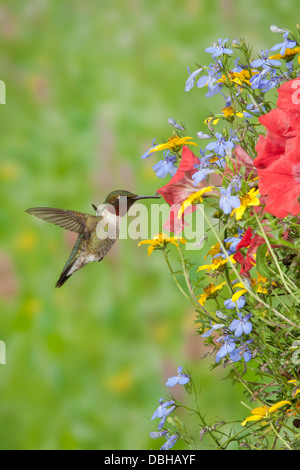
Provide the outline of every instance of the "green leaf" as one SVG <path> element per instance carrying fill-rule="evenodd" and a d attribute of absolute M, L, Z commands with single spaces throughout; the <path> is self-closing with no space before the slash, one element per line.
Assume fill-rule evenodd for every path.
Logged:
<path fill-rule="evenodd" d="M 269 267 L 266 261 L 266 255 L 268 248 L 267 244 L 262 244 L 264 245 L 259 246 L 257 250 L 256 257 L 256 268 L 259 274 L 263 276 L 264 277 L 268 278 L 272 277 L 274 273 L 273 272 Z"/>

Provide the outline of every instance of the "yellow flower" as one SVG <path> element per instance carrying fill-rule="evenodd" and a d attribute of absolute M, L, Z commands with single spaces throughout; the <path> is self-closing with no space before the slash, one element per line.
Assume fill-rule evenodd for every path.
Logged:
<path fill-rule="evenodd" d="M 185 144 L 188 145 L 192 145 L 197 146 L 197 144 L 193 142 L 186 142 L 191 139 L 193 138 L 188 136 L 180 138 L 179 136 L 172 136 L 174 137 L 170 137 L 166 143 L 157 145 L 149 151 L 149 155 L 150 154 L 154 152 L 167 149 L 175 153 L 179 152 Z"/>
<path fill-rule="evenodd" d="M 245 83 L 249 85 L 251 85 L 250 80 L 250 78 L 258 72 L 253 70 L 247 70 L 243 69 L 239 72 L 230 72 L 230 70 L 227 74 L 227 77 L 223 74 L 221 78 L 217 81 L 226 84 L 228 83 L 228 81 L 233 83 L 239 86 L 243 85 Z"/>
<path fill-rule="evenodd" d="M 288 400 L 283 400 L 269 407 L 265 405 L 261 407 L 256 408 L 251 411 L 251 415 L 244 420 L 240 425 L 245 426 L 247 422 L 252 421 L 257 421 L 269 417 L 269 415 L 275 412 L 280 408 L 286 405 L 287 404 L 291 404 Z"/>
<path fill-rule="evenodd" d="M 207 119 L 206 118 L 204 122 L 206 125 L 209 124 L 215 125 L 219 122 L 219 118 L 215 118 L 211 116 L 209 117 Z"/>
<path fill-rule="evenodd" d="M 185 244 L 186 242 L 185 238 L 169 237 L 163 233 L 159 233 L 159 234 L 153 237 L 153 239 L 146 240 L 142 241 L 137 245 L 139 246 L 145 244 L 149 244 L 148 251 L 148 256 L 151 256 L 152 252 L 157 249 L 163 249 L 169 244 L 174 244 L 178 249 L 178 242 Z"/>
<path fill-rule="evenodd" d="M 286 47 L 284 55 L 279 54 L 275 54 L 275 55 L 269 57 L 269 59 L 277 60 L 279 59 L 283 59 L 289 61 L 293 59 L 296 54 L 300 53 L 300 47 L 298 46 L 292 49 Z"/>
<path fill-rule="evenodd" d="M 210 254 L 213 258 L 216 254 L 221 254 L 222 252 L 219 241 L 218 243 L 212 246 L 205 257 L 203 258 L 206 259 Z"/>
<path fill-rule="evenodd" d="M 238 112 L 234 113 L 234 110 L 232 106 L 228 106 L 228 107 L 223 108 L 223 110 L 222 110 L 225 117 L 225 118 L 229 119 L 235 117 L 233 116 L 243 117 L 243 112 Z"/>
<path fill-rule="evenodd" d="M 300 387 L 298 387 L 298 385 L 297 381 L 294 379 L 290 380 L 287 382 L 293 384 L 295 388 L 292 393 L 293 398 L 300 393 Z"/>
<path fill-rule="evenodd" d="M 258 189 L 252 188 L 247 194 L 241 197 L 240 198 L 240 205 L 237 209 L 233 209 L 232 213 L 231 211 L 231 215 L 232 217 L 235 212 L 236 218 L 237 220 L 241 219 L 244 213 L 248 206 L 256 206 L 260 205 L 260 202 L 258 197 L 259 191 Z"/>
<path fill-rule="evenodd" d="M 271 282 L 266 278 L 257 273 L 257 279 L 251 279 L 251 288 L 255 288 L 256 292 L 267 294 L 268 292 L 267 287 L 271 284 L 277 287 L 276 283 L 272 281 Z M 233 286 L 234 288 L 239 287 L 242 289 L 238 291 L 232 296 L 232 301 L 235 302 L 245 293 L 248 291 L 244 287 L 243 283 L 238 283 Z"/>
<path fill-rule="evenodd" d="M 211 186 L 208 187 L 202 188 L 201 190 L 192 194 L 185 200 L 181 206 L 180 210 L 178 212 L 178 218 L 180 218 L 185 210 L 188 206 L 193 205 L 200 203 L 204 202 L 203 201 L 202 195 L 213 190 L 215 188 Z"/>
<path fill-rule="evenodd" d="M 226 258 L 213 258 L 210 265 L 203 265 L 198 268 L 197 272 L 203 270 L 209 270 L 207 271 L 214 270 L 218 270 L 222 269 L 224 265 L 228 262 L 228 259 Z M 232 262 L 232 263 L 236 263 L 236 262 L 233 257 L 233 255 L 232 255 L 229 257 Z"/>
<path fill-rule="evenodd" d="M 215 284 L 210 284 L 206 287 L 204 289 L 204 293 L 199 296 L 199 303 L 203 306 L 208 297 L 214 297 L 214 295 L 218 290 L 222 289 L 223 285 L 227 283 L 225 282 L 223 282 L 217 286 L 213 285 Z"/>
<path fill-rule="evenodd" d="M 251 286 L 255 288 L 257 292 L 263 293 L 267 294 L 268 292 L 267 288 L 270 284 L 276 287 L 277 287 L 277 284 L 273 281 L 270 282 L 267 278 L 262 276 L 258 273 L 257 274 L 257 279 L 251 279 Z"/>
<path fill-rule="evenodd" d="M 235 115 L 236 116 L 242 118 L 243 116 L 243 112 L 240 112 L 234 113 L 234 110 L 232 106 L 229 106 L 224 108 L 223 107 L 222 111 L 225 118 L 231 122 Z M 209 116 L 204 122 L 206 125 L 210 124 L 215 125 L 218 123 L 220 118 L 218 117 L 214 118 L 216 117 Z"/>

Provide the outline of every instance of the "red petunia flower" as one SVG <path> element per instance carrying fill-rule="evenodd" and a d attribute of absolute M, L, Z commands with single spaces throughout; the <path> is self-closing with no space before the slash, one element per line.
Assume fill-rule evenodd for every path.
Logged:
<path fill-rule="evenodd" d="M 182 154 L 180 163 L 176 173 L 166 185 L 157 190 L 158 193 L 162 195 L 166 202 L 171 206 L 168 220 L 165 223 L 164 228 L 170 232 L 177 233 L 181 233 L 186 223 L 184 220 L 184 215 L 180 218 L 178 218 L 178 213 L 183 202 L 192 194 L 209 185 L 207 182 L 203 181 L 194 187 L 194 181 L 191 176 L 197 171 L 194 166 L 195 164 L 199 164 L 200 161 L 187 146 L 182 147 Z M 184 214 L 188 214 L 196 210 L 196 206 L 190 205 L 184 212 Z M 214 189 L 211 193 L 209 194 L 214 194 Z"/>
<path fill-rule="evenodd" d="M 300 132 L 300 80 L 299 78 L 291 80 L 283 84 L 278 90 L 278 96 L 277 105 L 279 109 L 283 109 L 287 114 L 289 118 L 291 124 L 291 128 Z"/>
<path fill-rule="evenodd" d="M 257 169 L 266 168 L 281 156 L 285 151 L 286 146 L 290 137 L 286 135 L 289 133 L 290 126 L 288 117 L 284 111 L 279 109 L 274 109 L 265 115 L 260 117 L 259 120 L 267 129 L 266 136 L 260 135 L 257 142 L 256 147 L 257 156 L 254 160 L 254 164 Z"/>
<path fill-rule="evenodd" d="M 298 200 L 300 196 L 300 134 L 299 137 L 292 139 L 289 145 L 289 150 L 273 163 L 266 168 L 258 170 L 259 178 L 259 189 L 261 193 L 267 195 L 267 198 L 265 210 L 277 217 L 282 218 L 288 215 L 298 215 L 300 212 L 300 204 Z"/>
<path fill-rule="evenodd" d="M 300 205 L 298 199 L 300 196 L 300 153 L 299 149 L 300 139 L 300 79 L 296 79 L 285 83 L 278 89 L 278 98 L 277 102 L 278 108 L 271 111 L 258 119 L 267 129 L 266 136 L 260 136 L 256 146 L 257 156 L 253 162 L 258 171 L 260 195 L 266 196 L 266 205 L 265 210 L 277 217 L 282 218 L 290 214 L 295 215 L 299 214 L 300 210 Z"/>

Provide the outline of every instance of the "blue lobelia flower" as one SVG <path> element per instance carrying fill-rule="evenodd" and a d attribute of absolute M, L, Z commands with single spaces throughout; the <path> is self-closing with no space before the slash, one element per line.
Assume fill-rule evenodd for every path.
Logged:
<path fill-rule="evenodd" d="M 186 79 L 185 90 L 186 92 L 190 91 L 193 87 L 194 85 L 195 79 L 202 71 L 203 70 L 202 67 L 191 73 L 189 67 L 187 68 L 189 75 L 189 76 L 187 80 Z"/>
<path fill-rule="evenodd" d="M 244 332 L 244 334 L 249 334 L 252 330 L 252 324 L 249 320 L 252 314 L 250 313 L 246 315 L 243 317 L 241 313 L 237 312 L 239 319 L 237 319 L 233 320 L 229 327 L 230 331 L 234 331 L 234 335 L 237 337 L 241 336 Z"/>
<path fill-rule="evenodd" d="M 156 411 L 154 413 L 151 419 L 152 420 L 156 418 L 161 418 L 169 415 L 175 408 L 175 401 L 173 400 L 168 401 L 164 402 L 162 397 L 159 401 L 160 404 Z"/>
<path fill-rule="evenodd" d="M 174 155 L 170 154 L 170 150 L 167 150 L 165 154 L 165 159 L 158 162 L 152 167 L 155 172 L 157 177 L 162 178 L 166 177 L 169 173 L 172 178 L 174 176 L 177 171 L 177 167 L 175 164 L 177 157 Z"/>
<path fill-rule="evenodd" d="M 222 209 L 225 214 L 230 214 L 233 208 L 234 209 L 240 207 L 240 200 L 237 196 L 231 195 L 232 189 L 231 185 L 227 188 L 221 188 L 221 195 L 219 203 L 220 208 Z"/>
<path fill-rule="evenodd" d="M 225 47 L 225 45 L 228 40 L 229 39 L 226 39 L 222 41 L 222 39 L 218 39 L 218 42 L 216 43 L 211 47 L 206 48 L 205 51 L 208 53 L 212 54 L 212 58 L 215 58 L 223 54 L 231 55 L 233 52 L 232 50 Z"/>
<path fill-rule="evenodd" d="M 171 436 L 167 436 L 167 440 L 165 444 L 164 443 L 160 450 L 168 450 L 172 448 L 175 444 L 178 438 L 179 437 L 175 434 Z"/>
<path fill-rule="evenodd" d="M 164 431 L 158 431 L 150 432 L 149 435 L 151 438 L 156 439 L 161 437 L 167 434 L 169 432 L 166 430 L 162 430 Z"/>
<path fill-rule="evenodd" d="M 230 354 L 230 359 L 234 362 L 238 362 L 243 356 L 243 358 L 245 362 L 249 362 L 252 357 L 252 353 L 254 353 L 248 348 L 248 344 L 253 342 L 253 340 L 252 339 L 247 341 L 239 347 L 233 350 Z"/>
<path fill-rule="evenodd" d="M 238 236 L 226 237 L 228 238 L 224 239 L 224 242 L 229 243 L 231 243 L 230 247 L 226 250 L 229 256 L 235 253 L 236 252 L 236 248 L 239 243 L 241 240 L 243 235 L 243 231 L 242 230 L 238 228 Z"/>
<path fill-rule="evenodd" d="M 243 111 L 243 116 L 248 119 L 250 119 L 254 117 L 254 115 L 258 114 L 259 110 L 262 109 L 266 114 L 265 107 L 264 108 L 263 104 L 259 104 L 253 105 L 255 104 L 251 103 L 247 105 L 246 108 L 249 112 L 245 111 Z"/>
<path fill-rule="evenodd" d="M 205 180 L 208 175 L 214 173 L 214 170 L 210 168 L 206 168 L 206 163 L 202 162 L 199 164 L 195 164 L 194 166 L 198 171 L 192 175 L 192 179 L 194 180 L 194 186 L 195 186 L 202 181 Z"/>
<path fill-rule="evenodd" d="M 266 77 L 266 76 L 270 71 L 272 69 L 268 68 L 264 68 L 261 72 L 254 75 L 250 78 L 250 82 L 252 89 L 263 89 L 268 84 L 268 80 Z"/>
<path fill-rule="evenodd" d="M 222 346 L 216 355 L 215 359 L 217 363 L 218 362 L 224 357 L 228 354 L 229 354 L 234 350 L 236 346 L 235 341 L 236 340 L 228 335 L 226 335 L 226 336 L 219 339 L 218 341 L 222 343 Z"/>
<path fill-rule="evenodd" d="M 234 302 L 230 299 L 224 301 L 224 306 L 228 309 L 233 309 L 238 308 L 239 310 L 245 306 L 246 300 L 244 296 L 242 294 L 242 296 L 238 298 L 236 302 Z"/>
<path fill-rule="evenodd" d="M 269 51 L 268 50 L 264 51 L 266 52 L 262 51 L 260 60 L 259 58 L 251 62 L 251 67 L 256 67 L 254 68 L 260 67 L 265 68 L 269 68 L 277 66 L 281 66 L 281 62 L 279 60 L 273 59 L 269 59 L 268 55 Z"/>
<path fill-rule="evenodd" d="M 207 71 L 208 75 L 204 75 L 198 79 L 197 83 L 197 87 L 200 88 L 207 86 L 209 90 L 205 97 L 209 97 L 214 95 L 220 92 L 222 88 L 222 84 L 221 83 L 217 83 L 219 79 L 221 76 L 220 72 L 222 65 L 221 60 L 220 62 L 219 60 L 214 63 L 209 65 L 207 69 Z"/>
<path fill-rule="evenodd" d="M 221 133 L 216 132 L 215 136 L 216 136 L 217 140 L 208 144 L 205 149 L 215 152 L 214 153 L 223 157 L 226 153 L 227 149 L 233 150 L 234 146 L 235 146 L 234 141 L 238 140 L 231 132 L 231 135 L 227 141 L 225 139 Z"/>
<path fill-rule="evenodd" d="M 280 75 L 278 76 L 276 75 L 276 71 L 275 69 L 271 72 L 270 77 L 270 78 L 265 84 L 262 88 L 262 91 L 265 93 L 271 89 L 277 86 L 277 85 L 281 80 L 282 77 Z"/>
<path fill-rule="evenodd" d="M 205 150 L 200 149 L 200 153 L 201 157 L 200 160 L 200 164 L 194 164 L 194 168 L 195 168 L 199 171 L 195 172 L 192 176 L 193 181 L 194 179 L 194 186 L 195 186 L 202 181 L 205 180 L 208 175 L 215 172 L 213 169 L 207 167 L 210 164 L 209 159 L 213 154 L 211 154 L 205 155 Z M 201 138 L 211 138 L 211 136 L 207 135 L 203 134 L 206 136 Z"/>
<path fill-rule="evenodd" d="M 173 377 L 169 378 L 166 383 L 166 386 L 172 387 L 176 385 L 177 384 L 184 385 L 188 383 L 190 379 L 190 376 L 182 373 L 183 368 L 181 367 L 182 366 L 178 367 L 178 375 Z"/>
<path fill-rule="evenodd" d="M 282 43 L 279 43 L 273 46 L 271 49 L 273 51 L 280 49 L 280 54 L 282 55 L 286 54 L 285 53 L 286 48 L 293 48 L 296 46 L 296 42 L 288 39 L 289 32 L 287 30 L 283 35 L 283 39 L 284 39 Z"/>
<path fill-rule="evenodd" d="M 203 337 L 209 337 L 212 333 L 214 331 L 218 329 L 224 328 L 225 324 L 216 324 L 212 325 L 212 324 L 210 321 L 212 328 L 200 336 Z"/>

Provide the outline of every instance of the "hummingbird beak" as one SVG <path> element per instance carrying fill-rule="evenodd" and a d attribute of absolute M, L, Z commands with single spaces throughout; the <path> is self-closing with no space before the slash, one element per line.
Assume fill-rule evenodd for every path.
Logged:
<path fill-rule="evenodd" d="M 137 196 L 133 199 L 136 201 L 142 199 L 159 199 L 160 197 L 160 195 L 156 194 L 154 195 L 143 195 Z"/>

